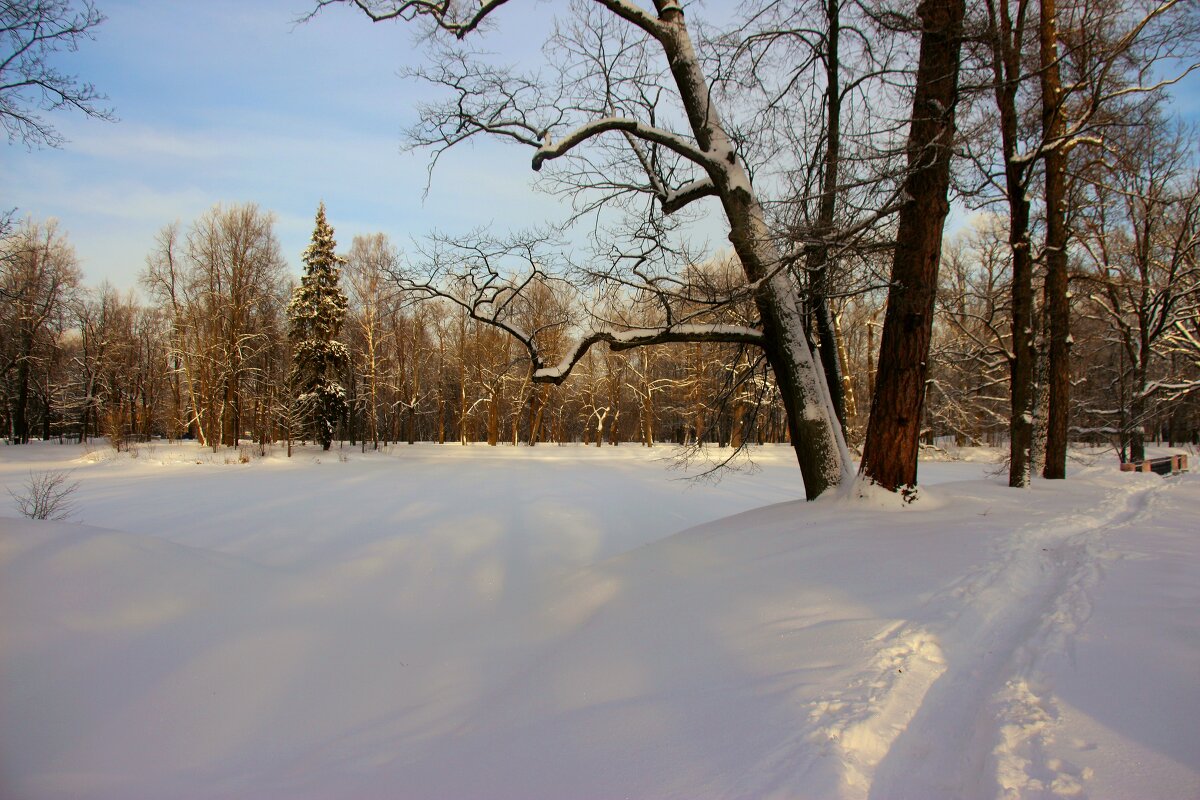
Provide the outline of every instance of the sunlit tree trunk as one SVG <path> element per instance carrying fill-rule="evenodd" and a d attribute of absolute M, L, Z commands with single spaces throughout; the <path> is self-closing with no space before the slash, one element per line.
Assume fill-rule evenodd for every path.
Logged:
<path fill-rule="evenodd" d="M 949 207 L 947 199 L 952 144 L 955 131 L 954 114 L 958 96 L 958 80 L 964 0 L 923 0 L 918 9 L 923 28 L 908 146 L 909 172 L 905 182 L 906 202 L 901 206 L 874 394 L 861 468 L 866 479 L 893 491 L 916 486 L 919 443 L 943 226 Z"/>

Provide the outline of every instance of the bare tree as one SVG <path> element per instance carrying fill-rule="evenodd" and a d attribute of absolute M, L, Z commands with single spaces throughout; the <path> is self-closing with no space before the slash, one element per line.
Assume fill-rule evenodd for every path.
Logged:
<path fill-rule="evenodd" d="M 1088 311 L 1102 322 L 1108 343 L 1119 350 L 1118 369 L 1114 376 L 1117 392 L 1107 392 L 1102 401 L 1118 422 L 1122 454 L 1137 462 L 1144 458 L 1144 430 L 1154 417 L 1155 400 L 1180 385 L 1170 374 L 1155 380 L 1155 365 L 1163 363 L 1164 354 L 1187 342 L 1186 333 L 1200 314 L 1200 178 L 1187 150 L 1191 135 L 1160 122 L 1137 129 L 1111 164 L 1097 170 L 1091 183 L 1094 203 L 1084 218 L 1080 239 L 1088 264 Z"/>
<path fill-rule="evenodd" d="M 1010 398 L 1004 396 L 1011 376 L 1012 350 L 1012 296 L 1009 290 L 1014 261 L 1003 220 L 986 216 L 975 226 L 950 238 L 943 259 L 937 306 L 937 322 L 930 356 L 929 403 L 927 418 L 934 434 L 953 434 L 959 444 L 997 444 L 1010 429 Z"/>
<path fill-rule="evenodd" d="M 1040 0 L 1039 43 L 1043 155 L 1045 165 L 1046 263 L 1045 303 L 1049 322 L 1049 381 L 1046 461 L 1043 474 L 1047 478 L 1065 478 L 1070 391 L 1070 307 L 1068 295 L 1068 244 L 1070 236 L 1068 171 L 1070 153 L 1079 146 L 1102 144 L 1108 130 L 1124 128 L 1136 119 L 1137 99 L 1157 92 L 1200 66 L 1195 62 L 1200 21 L 1194 5 L 1180 0 L 1142 0 L 1132 3 L 1095 0 L 1060 6 L 1053 0 Z M 1173 75 L 1161 77 L 1162 67 L 1182 65 Z"/>
<path fill-rule="evenodd" d="M 0 4 L 0 124 L 6 132 L 9 143 L 19 142 L 29 147 L 59 147 L 64 138 L 39 112 L 69 109 L 79 111 L 90 117 L 110 121 L 114 120 L 113 112 L 101 105 L 106 98 L 91 84 L 60 71 L 53 62 L 58 51 L 76 51 L 82 39 L 92 38 L 92 31 L 106 19 L 89 0 L 76 4 L 66 0 L 3 0 Z"/>
<path fill-rule="evenodd" d="M 379 420 L 385 355 L 392 340 L 391 333 L 385 324 L 393 299 L 388 277 L 400 268 L 399 253 L 383 233 L 369 236 L 354 236 L 344 269 L 347 279 L 351 304 L 351 326 L 361 344 L 355 351 L 355 357 L 361 377 L 365 384 L 365 395 L 361 400 L 367 427 L 363 434 L 364 448 L 367 438 L 371 440 L 373 449 L 378 449 L 380 438 Z"/>
<path fill-rule="evenodd" d="M 525 346 L 534 365 L 533 380 L 560 383 L 594 343 L 604 341 L 624 347 L 683 341 L 745 341 L 761 347 L 773 369 L 788 415 L 790 435 L 802 472 L 807 496 L 811 499 L 850 476 L 849 460 L 823 372 L 806 342 L 802 303 L 786 269 L 787 259 L 777 248 L 762 205 L 734 138 L 724 125 L 681 6 L 671 0 L 655 0 L 653 11 L 623 0 L 575 4 L 575 24 L 560 27 L 553 44 L 564 56 L 585 51 L 594 57 L 555 59 L 558 76 L 545 81 L 493 66 L 468 49 L 446 46 L 420 75 L 451 93 L 448 102 L 425 107 L 413 141 L 434 149 L 435 157 L 450 147 L 481 134 L 501 137 L 530 147 L 534 170 L 561 164 L 551 174 L 588 209 L 640 196 L 656 199 L 661 215 L 673 216 L 706 196 L 719 201 L 732 245 L 745 276 L 744 288 L 756 305 L 760 325 L 754 330 L 671 321 L 651 331 L 628 332 L 601 328 L 589 330 L 558 366 L 547 366 L 529 334 L 501 324 Z M 374 21 L 422 19 L 459 41 L 476 32 L 503 4 L 495 1 L 469 8 L 453 3 L 358 0 L 352 4 Z M 492 294 L 471 305 L 478 319 L 503 324 L 499 311 L 506 296 Z M 342 0 L 317 0 L 317 11 Z M 494 293 L 496 280 L 485 288 Z"/>
<path fill-rule="evenodd" d="M 904 81 L 906 37 L 880 23 L 879 4 L 854 0 L 762 0 L 742 5 L 739 27 L 715 39 L 711 60 L 722 99 L 736 117 L 730 126 L 745 158 L 762 184 L 779 181 L 786 187 L 768 204 L 774 227 L 795 259 L 791 267 L 802 293 L 812 346 L 819 350 L 832 401 L 845 428 L 847 383 L 837 355 L 841 347 L 834 306 L 846 297 L 880 282 L 877 272 L 863 272 L 862 253 L 891 247 L 889 220 L 899 208 L 899 191 L 904 169 L 901 123 L 909 111 L 895 106 L 890 82 Z"/>
<path fill-rule="evenodd" d="M 74 513 L 72 496 L 79 486 L 78 481 L 69 481 L 70 474 L 61 470 L 42 473 L 31 473 L 23 491 L 19 493 L 9 490 L 20 514 L 31 519 L 44 520 L 66 520 Z"/>
<path fill-rule="evenodd" d="M 1070 168 L 1080 152 L 1096 153 L 1106 147 L 1112 131 L 1139 124 L 1140 106 L 1166 83 L 1152 76 L 1153 64 L 1185 56 L 1193 47 L 1185 43 L 1194 21 L 1176 0 L 1149 0 L 1119 4 L 1106 0 L 1072 0 L 1061 5 L 1052 0 L 989 0 L 979 24 L 977 82 L 989 89 L 994 101 L 991 113 L 979 106 L 967 143 L 983 188 L 972 193 L 975 201 L 1002 202 L 1007 208 L 1009 249 L 1013 265 L 1010 363 L 1010 486 L 1027 486 L 1044 437 L 1046 478 L 1064 478 L 1070 385 L 1070 316 L 1067 287 L 1072 200 Z M 1044 302 L 1039 310 L 1034 285 L 1039 265 L 1044 267 Z M 1046 347 L 1039 352 L 1038 341 L 1044 326 Z M 1035 230 L 1042 231 L 1044 242 L 1036 241 Z"/>
<path fill-rule="evenodd" d="M 985 124 L 969 141 L 983 150 L 976 158 L 986 186 L 991 185 L 1007 207 L 1007 236 L 1011 268 L 1010 342 L 1005 348 L 1009 370 L 1009 486 L 1029 486 L 1034 443 L 1035 411 L 1035 379 L 1038 357 L 1035 318 L 1036 305 L 1034 291 L 1035 255 L 1032 242 L 1031 187 L 1040 152 L 1031 140 L 1028 108 L 1037 100 L 1031 78 L 1029 47 L 1037 21 L 1033 4 L 1028 0 L 988 0 L 984 21 L 983 56 L 985 79 L 991 86 L 995 112 L 984 115 Z M 984 196 L 996 196 L 985 189 Z M 995 133 L 999 129 L 998 149 Z"/>
<path fill-rule="evenodd" d="M 1162 341 L 1162 349 L 1166 355 L 1184 368 L 1172 372 L 1169 377 L 1161 382 L 1159 387 L 1167 396 L 1169 400 L 1193 399 L 1200 391 L 1200 314 L 1194 314 L 1190 320 L 1176 320 L 1171 330 L 1167 332 Z"/>
<path fill-rule="evenodd" d="M 169 226 L 161 232 L 142 279 L 148 291 L 170 310 L 172 331 L 172 362 L 182 378 L 188 428 L 199 440 L 214 447 L 236 443 L 246 421 L 254 419 L 253 407 L 265 362 L 280 335 L 284 297 L 284 263 L 273 229 L 273 216 L 252 204 L 227 207 L 215 206 L 196 220 L 181 240 L 177 226 Z"/>

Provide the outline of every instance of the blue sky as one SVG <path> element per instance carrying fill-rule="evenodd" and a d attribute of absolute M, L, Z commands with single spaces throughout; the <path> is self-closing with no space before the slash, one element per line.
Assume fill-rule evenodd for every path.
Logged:
<path fill-rule="evenodd" d="M 317 204 L 324 199 L 340 245 L 347 248 L 354 234 L 385 231 L 400 245 L 434 228 L 455 232 L 490 223 L 515 228 L 561 214 L 558 200 L 530 191 L 529 154 L 501 143 L 480 143 L 444 158 L 425 199 L 427 154 L 401 152 L 401 130 L 412 122 L 419 86 L 396 75 L 416 54 L 409 30 L 397 25 L 373 25 L 349 9 L 333 8 L 301 27 L 293 21 L 308 8 L 304 0 L 232 0 L 176 1 L 98 0 L 107 20 L 78 52 L 59 59 L 61 68 L 93 82 L 108 97 L 120 121 L 112 125 L 61 112 L 50 119 L 69 141 L 61 150 L 34 150 L 6 144 L 0 174 L 0 205 L 39 219 L 57 217 L 76 248 L 88 285 L 107 279 L 119 288 L 134 287 L 156 231 L 178 218 L 186 225 L 215 203 L 255 202 L 277 215 L 277 234 L 294 272 L 310 235 Z M 536 31 L 526 21 L 501 32 L 503 47 L 537 47 Z"/>
<path fill-rule="evenodd" d="M 425 199 L 427 153 L 401 153 L 401 131 L 413 121 L 421 87 L 396 75 L 420 56 L 408 27 L 394 24 L 373 25 L 348 9 L 334 7 L 303 26 L 293 21 L 312 6 L 304 0 L 97 0 L 108 19 L 78 53 L 63 56 L 59 67 L 95 83 L 109 98 L 120 122 L 108 124 L 61 112 L 51 120 L 69 140 L 62 150 L 29 150 L 4 145 L 0 184 L 0 205 L 40 219 L 56 216 L 76 248 L 88 285 L 107 280 L 122 289 L 134 287 L 155 233 L 170 221 L 190 222 L 215 203 L 255 202 L 277 215 L 277 234 L 294 272 L 311 233 L 316 206 L 323 199 L 341 247 L 348 247 L 354 234 L 384 231 L 401 247 L 434 228 L 451 233 L 489 224 L 511 229 L 562 217 L 560 201 L 533 191 L 528 152 L 514 146 L 483 140 L 443 157 Z M 501 27 L 486 38 L 488 49 L 536 54 L 545 33 L 548 3 L 518 3 L 500 15 Z M 1178 110 L 1200 120 L 1200 75 L 1193 75 L 1179 91 Z M 708 11 L 729 10 L 722 1 L 713 0 Z"/>

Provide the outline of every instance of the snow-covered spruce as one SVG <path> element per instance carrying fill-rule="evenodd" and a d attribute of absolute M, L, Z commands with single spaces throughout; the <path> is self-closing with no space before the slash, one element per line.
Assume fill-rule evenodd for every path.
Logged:
<path fill-rule="evenodd" d="M 305 269 L 300 285 L 294 291 L 288 309 L 290 341 L 293 349 L 290 381 L 296 400 L 298 416 L 307 431 L 326 451 L 330 448 L 337 422 L 347 411 L 345 391 L 338 379 L 348 362 L 347 348 L 337 339 L 346 314 L 347 299 L 338 286 L 343 258 L 337 256 L 333 230 L 326 220 L 324 203 L 318 209 L 312 241 L 303 254 Z"/>

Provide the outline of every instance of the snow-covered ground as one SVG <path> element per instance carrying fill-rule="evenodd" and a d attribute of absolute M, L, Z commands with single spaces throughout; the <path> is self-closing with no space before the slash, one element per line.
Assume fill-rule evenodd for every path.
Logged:
<path fill-rule="evenodd" d="M 143 445 L 136 456 L 38 443 L 0 449 L 0 485 L 19 492 L 30 472 L 67 468 L 79 484 L 71 523 L 20 520 L 5 491 L 0 500 L 0 797 L 149 799 L 228 798 L 1030 798 L 1197 798 L 1200 786 L 1200 478 L 1119 473 L 1112 455 L 1076 467 L 1071 480 L 1010 491 L 987 463 L 960 461 L 923 464 L 924 499 L 906 510 L 878 500 L 798 502 L 799 476 L 787 447 L 759 450 L 760 472 L 728 475 L 719 483 L 691 484 L 658 460 L 669 452 L 637 448 L 398 446 L 387 454 L 299 452 L 243 462 L 190 445 Z"/>

